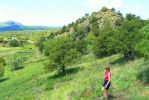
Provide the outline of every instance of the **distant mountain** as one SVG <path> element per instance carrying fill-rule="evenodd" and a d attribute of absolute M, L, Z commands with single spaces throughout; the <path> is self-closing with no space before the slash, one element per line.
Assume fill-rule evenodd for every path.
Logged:
<path fill-rule="evenodd" d="M 56 28 L 58 27 L 53 27 L 39 26 L 26 26 L 18 22 L 12 21 L 9 21 L 5 22 L 0 22 L 0 31 L 18 31 L 31 30 L 46 30 Z"/>

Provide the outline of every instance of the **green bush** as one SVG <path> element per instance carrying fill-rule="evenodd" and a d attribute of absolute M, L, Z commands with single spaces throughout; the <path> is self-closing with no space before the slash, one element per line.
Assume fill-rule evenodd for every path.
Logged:
<path fill-rule="evenodd" d="M 102 7 L 101 11 L 104 12 L 105 12 L 109 9 L 106 7 Z"/>
<path fill-rule="evenodd" d="M 16 70 L 23 68 L 23 66 L 25 61 L 25 57 L 20 56 L 19 54 L 15 53 L 14 55 L 10 56 L 7 63 L 8 63 L 8 67 L 9 67 L 11 71 Z"/>
<path fill-rule="evenodd" d="M 4 76 L 4 71 L 5 61 L 1 56 L 0 58 L 0 78 Z"/>
<path fill-rule="evenodd" d="M 149 67 L 145 68 L 144 68 L 138 73 L 137 78 L 138 79 L 142 81 L 143 81 L 144 84 L 149 84 Z"/>
<path fill-rule="evenodd" d="M 12 47 L 19 47 L 20 45 L 20 44 L 19 40 L 15 39 L 13 39 L 9 41 L 9 46 Z"/>
<path fill-rule="evenodd" d="M 44 46 L 44 41 L 47 39 L 45 37 L 41 37 L 40 39 L 36 41 L 35 46 L 37 46 L 39 51 L 42 52 L 43 52 Z"/>

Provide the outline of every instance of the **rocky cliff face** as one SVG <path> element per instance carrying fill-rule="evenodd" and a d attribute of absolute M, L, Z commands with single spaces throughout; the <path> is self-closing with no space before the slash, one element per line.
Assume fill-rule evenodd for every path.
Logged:
<path fill-rule="evenodd" d="M 99 29 L 103 29 L 105 21 L 108 20 L 110 21 L 111 25 L 115 28 L 118 22 L 120 22 L 122 20 L 122 16 L 117 14 L 117 13 L 110 10 L 111 9 L 106 9 L 108 10 L 104 12 L 103 11 L 99 11 L 96 16 L 98 20 L 97 21 L 99 25 Z"/>
<path fill-rule="evenodd" d="M 117 28 L 115 27 L 118 26 L 121 22 L 123 19 L 123 17 L 121 13 L 119 12 L 115 12 L 117 11 L 109 9 L 105 7 L 103 8 L 99 11 L 97 12 L 93 12 L 91 15 L 87 14 L 81 18 L 77 19 L 75 22 L 71 23 L 66 27 L 65 25 L 65 28 L 62 30 L 65 32 L 73 33 L 77 31 L 77 29 L 80 29 L 80 27 L 83 28 L 84 31 L 85 29 L 84 34 L 87 34 L 91 32 L 89 31 L 95 31 L 96 29 L 96 33 L 98 29 L 99 32 L 103 30 L 104 27 L 106 22 L 108 21 L 108 23 L 110 23 L 113 28 Z"/>

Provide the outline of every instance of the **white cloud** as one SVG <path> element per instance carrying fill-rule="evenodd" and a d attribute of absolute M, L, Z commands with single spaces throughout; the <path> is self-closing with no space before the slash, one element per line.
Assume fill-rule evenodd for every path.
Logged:
<path fill-rule="evenodd" d="M 122 4 L 122 0 L 88 0 L 87 3 L 89 6 L 90 7 L 93 9 L 98 9 L 104 6 L 109 7 L 107 8 L 112 8 L 113 7 L 117 9 L 118 8 L 122 7 L 123 5 Z"/>
<path fill-rule="evenodd" d="M 121 11 L 123 13 L 124 17 L 126 13 L 130 13 L 135 14 L 139 16 L 141 16 L 142 15 L 144 19 L 146 19 L 148 18 L 143 16 L 147 16 L 146 11 L 142 8 L 144 8 L 142 5 L 138 4 L 126 4 L 128 3 L 123 0 L 87 0 L 87 4 L 90 8 L 91 9 L 93 10 L 91 11 L 99 10 L 104 6 L 110 8 L 114 8 L 118 11 Z"/>
<path fill-rule="evenodd" d="M 132 6 L 134 7 L 130 6 L 126 6 L 124 7 L 123 8 L 123 9 L 125 12 L 134 13 L 140 12 L 142 10 L 141 6 Z"/>
<path fill-rule="evenodd" d="M 15 18 L 17 17 L 14 15 L 18 14 L 19 11 L 17 9 L 4 6 L 1 6 L 0 9 L 0 13 L 1 11 L 0 16 L 0 22 L 2 22 L 14 19 Z"/>

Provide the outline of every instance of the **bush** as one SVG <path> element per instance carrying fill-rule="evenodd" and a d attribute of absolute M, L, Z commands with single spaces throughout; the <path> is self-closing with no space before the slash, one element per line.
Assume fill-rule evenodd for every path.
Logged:
<path fill-rule="evenodd" d="M 149 58 L 149 40 L 144 39 L 136 45 L 136 49 L 140 55 L 144 57 L 145 60 L 148 60 Z"/>
<path fill-rule="evenodd" d="M 12 47 L 19 47 L 20 46 L 20 42 L 16 39 L 13 39 L 9 41 L 9 46 Z"/>
<path fill-rule="evenodd" d="M 149 84 L 149 67 L 145 68 L 144 68 L 138 73 L 137 78 L 138 79 L 142 81 L 143 81 L 144 84 Z"/>
<path fill-rule="evenodd" d="M 5 61 L 1 56 L 0 58 L 0 78 L 4 76 L 4 71 Z"/>
<path fill-rule="evenodd" d="M 9 59 L 7 63 L 8 63 L 8 67 L 9 67 L 11 71 L 16 70 L 23 68 L 23 65 L 25 61 L 25 57 L 21 57 L 19 54 L 15 53 L 13 56 L 9 57 Z"/>
<path fill-rule="evenodd" d="M 35 45 L 37 46 L 39 51 L 42 52 L 43 52 L 44 46 L 44 41 L 47 39 L 45 37 L 41 37 L 37 42 Z"/>
<path fill-rule="evenodd" d="M 106 12 L 108 9 L 109 8 L 103 7 L 101 10 L 102 12 Z"/>

